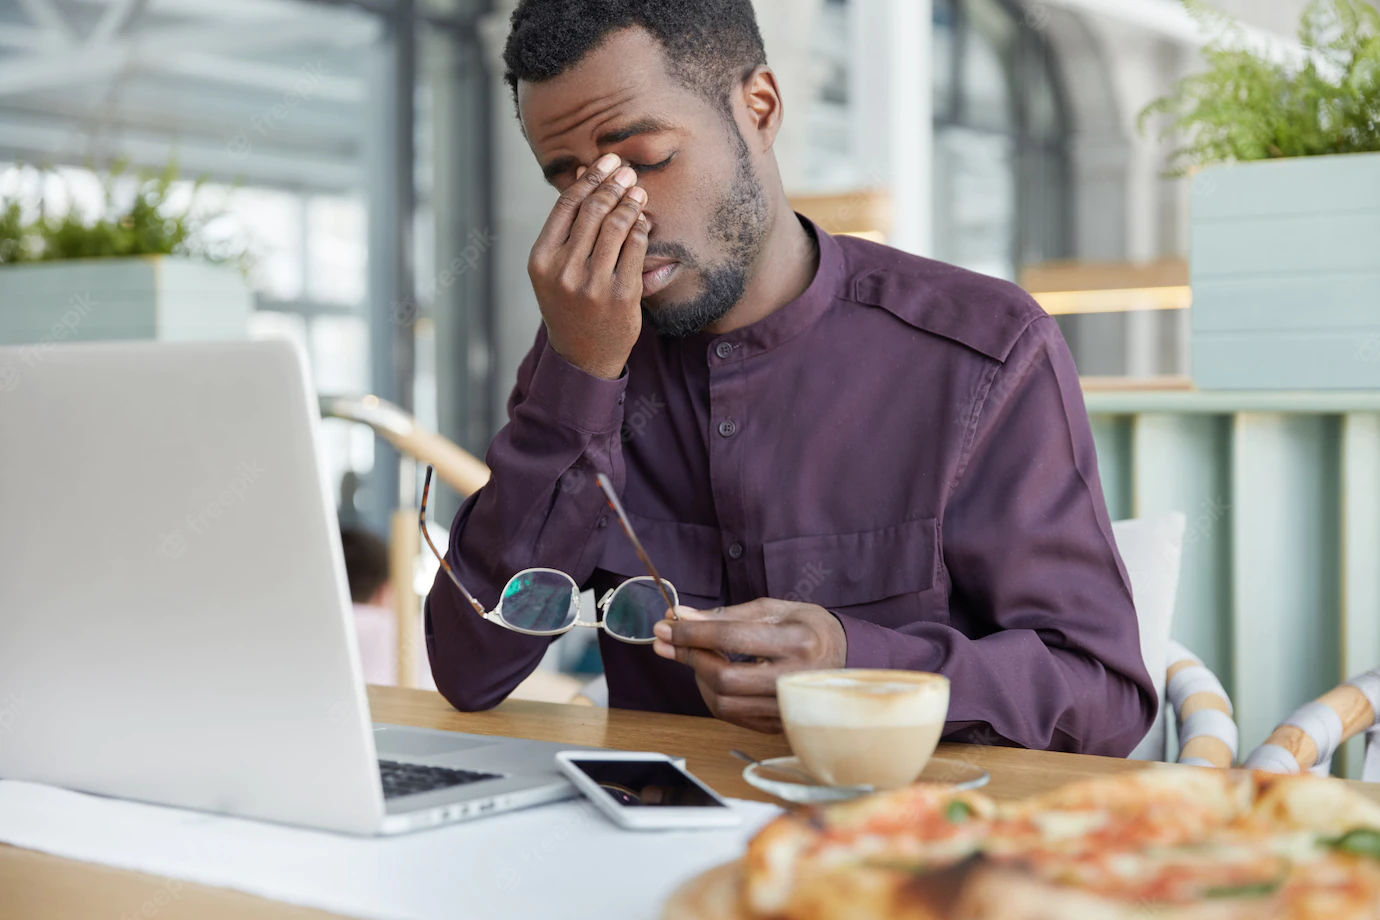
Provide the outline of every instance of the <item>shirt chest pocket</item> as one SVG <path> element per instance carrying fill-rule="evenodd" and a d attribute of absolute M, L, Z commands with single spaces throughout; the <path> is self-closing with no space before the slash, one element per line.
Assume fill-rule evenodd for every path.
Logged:
<path fill-rule="evenodd" d="M 869 609 L 848 612 L 861 618 L 892 626 L 922 618 L 914 596 L 930 590 L 936 583 L 938 536 L 935 519 L 918 519 L 884 529 L 850 534 L 806 536 L 767 542 L 764 546 L 766 576 L 770 597 L 813 604 L 833 610 L 854 607 Z"/>
<path fill-rule="evenodd" d="M 718 603 L 722 589 L 723 563 L 720 548 L 720 530 L 710 526 L 650 519 L 628 512 L 629 520 L 660 575 L 675 587 L 683 602 L 695 606 L 695 601 Z M 598 568 L 621 578 L 645 576 L 649 573 L 616 520 L 610 518 Z"/>

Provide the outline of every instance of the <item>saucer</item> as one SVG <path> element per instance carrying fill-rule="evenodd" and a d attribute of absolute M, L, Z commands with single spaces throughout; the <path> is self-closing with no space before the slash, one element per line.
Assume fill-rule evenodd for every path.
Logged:
<path fill-rule="evenodd" d="M 807 780 L 808 772 L 796 756 L 787 756 L 748 765 L 743 772 L 743 779 L 754 787 L 784 800 L 799 804 L 809 804 L 845 801 L 875 792 L 872 786 L 830 786 Z M 987 771 L 968 762 L 954 758 L 934 756 L 916 782 L 942 786 L 956 791 L 980 788 L 991 780 Z"/>

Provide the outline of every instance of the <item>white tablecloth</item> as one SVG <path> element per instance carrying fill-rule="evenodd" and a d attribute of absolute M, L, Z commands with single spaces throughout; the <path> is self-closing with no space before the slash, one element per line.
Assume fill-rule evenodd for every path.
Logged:
<path fill-rule="evenodd" d="M 97 797 L 28 783 L 0 781 L 0 842 L 85 861 L 243 892 L 369 920 L 457 920 L 461 918 L 595 918 L 617 920 L 658 917 L 665 898 L 686 878 L 741 854 L 747 838 L 779 810 L 760 803 L 734 801 L 745 818 L 742 828 L 728 831 L 625 832 L 617 829 L 582 799 L 549 805 L 392 838 L 362 839 Z M 181 884 L 175 881 L 148 895 L 149 904 L 111 905 L 112 916 L 157 907 L 180 895 Z"/>

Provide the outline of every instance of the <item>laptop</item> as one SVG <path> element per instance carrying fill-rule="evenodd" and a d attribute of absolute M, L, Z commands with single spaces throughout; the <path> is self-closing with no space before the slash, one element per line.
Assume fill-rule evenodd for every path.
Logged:
<path fill-rule="evenodd" d="M 297 348 L 286 341 L 203 343 L 120 343 L 0 348 L 0 697 L 9 715 L 0 734 L 0 778 L 32 781 L 110 796 L 360 835 L 396 833 L 572 797 L 577 792 L 555 769 L 554 754 L 570 745 L 371 724 L 331 490 L 323 473 L 316 398 Z"/>

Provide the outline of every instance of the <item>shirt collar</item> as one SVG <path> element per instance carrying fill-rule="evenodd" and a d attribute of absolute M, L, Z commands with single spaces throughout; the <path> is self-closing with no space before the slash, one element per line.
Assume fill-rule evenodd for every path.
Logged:
<path fill-rule="evenodd" d="M 811 284 L 794 300 L 754 323 L 729 333 L 718 335 L 702 332 L 687 337 L 683 340 L 687 350 L 707 355 L 711 365 L 726 360 L 743 360 L 769 351 L 799 334 L 817 321 L 834 301 L 844 270 L 843 253 L 837 241 L 807 218 L 797 215 L 808 231 L 813 233 L 818 247 L 818 266 Z M 717 354 L 721 343 L 728 343 L 733 349 L 728 359 Z"/>

